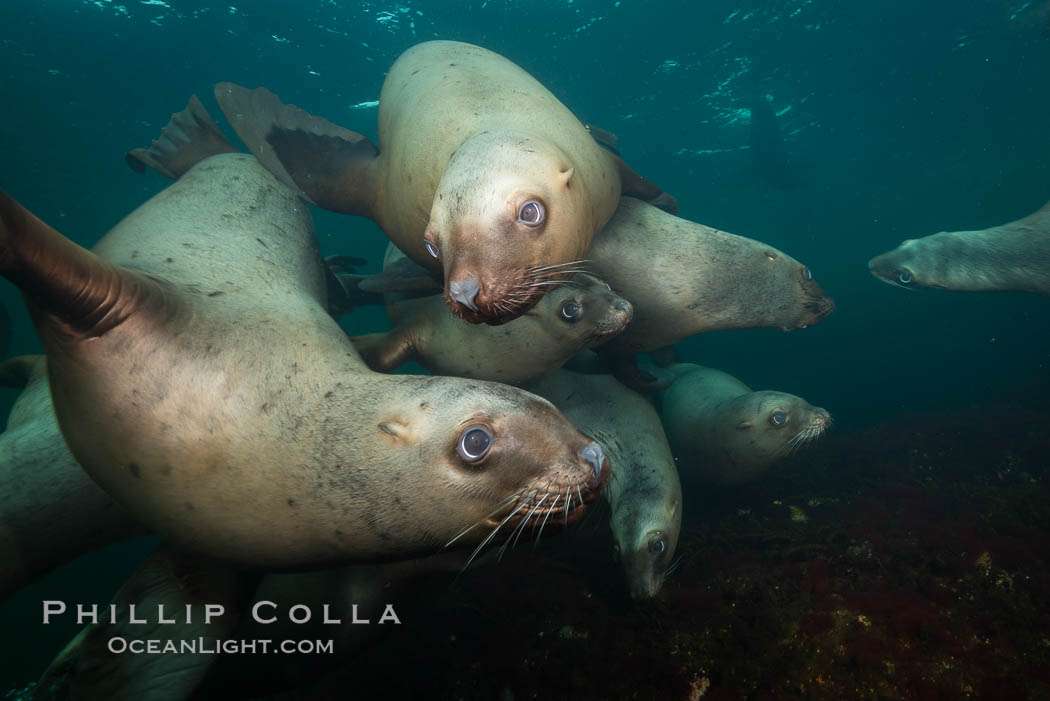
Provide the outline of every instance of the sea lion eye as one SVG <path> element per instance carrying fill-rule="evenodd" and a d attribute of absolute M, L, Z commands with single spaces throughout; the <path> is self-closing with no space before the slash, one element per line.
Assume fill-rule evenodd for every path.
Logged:
<path fill-rule="evenodd" d="M 777 426 L 783 425 L 787 420 L 787 413 L 780 411 L 776 411 L 771 414 L 769 420 L 772 425 Z"/>
<path fill-rule="evenodd" d="M 912 282 L 913 278 L 912 274 L 908 270 L 903 270 L 898 274 L 898 278 L 899 282 L 906 285 Z"/>
<path fill-rule="evenodd" d="M 518 221 L 530 227 L 538 227 L 543 223 L 545 216 L 545 209 L 542 203 L 536 200 L 529 200 L 521 206 L 518 212 Z"/>
<path fill-rule="evenodd" d="M 438 250 L 437 246 L 428 240 L 424 241 L 427 252 L 434 258 L 438 258 Z"/>
<path fill-rule="evenodd" d="M 561 314 L 564 319 L 568 321 L 576 321 L 581 309 L 580 305 L 572 301 L 569 301 L 564 303 L 561 309 Z"/>
<path fill-rule="evenodd" d="M 666 543 L 664 539 L 659 537 L 654 537 L 649 543 L 649 551 L 655 554 L 661 554 L 665 552 L 666 548 Z"/>
<path fill-rule="evenodd" d="M 808 267 L 804 267 L 802 273 L 803 278 L 808 281 L 813 279 L 812 273 Z"/>
<path fill-rule="evenodd" d="M 484 427 L 477 426 L 469 428 L 462 433 L 457 446 L 457 451 L 462 458 L 468 462 L 476 462 L 484 458 L 490 449 L 492 438 L 491 433 Z"/>

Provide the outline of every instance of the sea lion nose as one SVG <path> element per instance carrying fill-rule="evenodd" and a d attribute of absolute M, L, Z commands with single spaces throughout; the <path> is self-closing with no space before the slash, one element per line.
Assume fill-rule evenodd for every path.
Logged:
<path fill-rule="evenodd" d="M 605 455 L 601 446 L 596 442 L 592 442 L 583 448 L 580 452 L 580 457 L 592 466 L 594 477 L 594 485 L 598 484 L 602 466 L 605 460 Z"/>
<path fill-rule="evenodd" d="M 620 299 L 616 304 L 617 308 L 625 312 L 629 321 L 633 315 L 633 308 L 630 302 Z"/>
<path fill-rule="evenodd" d="M 457 280 L 451 281 L 449 285 L 449 293 L 451 298 L 475 312 L 478 311 L 475 300 L 480 290 L 480 285 L 476 278 L 471 275 Z"/>

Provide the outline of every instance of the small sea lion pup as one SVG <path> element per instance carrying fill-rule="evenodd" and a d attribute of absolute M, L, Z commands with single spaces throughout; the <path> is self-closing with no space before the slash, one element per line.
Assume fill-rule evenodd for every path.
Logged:
<path fill-rule="evenodd" d="M 625 196 L 611 221 L 599 233 L 591 249 L 589 269 L 633 304 L 634 316 L 627 329 L 602 347 L 600 353 L 627 356 L 666 347 L 693 335 L 714 330 L 769 327 L 788 330 L 814 325 L 831 313 L 835 305 L 803 264 L 767 244 L 707 227 L 670 214 L 637 199 Z"/>
<path fill-rule="evenodd" d="M 63 237 L 4 194 L 0 194 L 0 272 L 24 291 L 43 342 L 57 423 L 76 461 L 135 518 L 178 545 L 243 566 L 274 569 L 413 557 L 440 551 L 448 544 L 479 545 L 496 535 L 535 526 L 557 494 L 572 521 L 596 498 L 609 470 L 600 446 L 577 430 L 546 400 L 505 385 L 443 377 L 391 376 L 370 372 L 326 309 L 325 278 L 308 208 L 250 155 L 224 154 L 207 158 L 125 218 L 89 252 Z"/>
<path fill-rule="evenodd" d="M 825 409 L 813 406 L 795 395 L 773 391 L 753 391 L 737 379 L 721 371 L 682 362 L 669 368 L 676 378 L 673 384 L 659 395 L 662 422 L 684 483 L 740 484 L 756 480 L 776 461 L 819 437 L 831 423 L 831 417 Z"/>
<path fill-rule="evenodd" d="M 11 409 L 6 429 L 0 436 L 0 539 L 0 600 L 52 569 L 98 547 L 146 532 L 126 511 L 88 477 L 76 462 L 60 434 L 49 390 L 44 356 L 22 356 L 0 363 L 0 386 L 24 388 Z"/>
<path fill-rule="evenodd" d="M 387 332 L 358 336 L 351 339 L 367 364 L 376 371 L 390 371 L 409 361 L 416 361 L 432 373 L 496 381 L 518 385 L 541 379 L 561 367 L 573 354 L 604 342 L 622 331 L 631 319 L 631 304 L 615 294 L 603 281 L 589 274 L 578 273 L 570 280 L 545 295 L 535 307 L 507 324 L 497 327 L 472 325 L 453 315 L 446 307 L 440 295 L 415 298 L 400 298 L 388 294 L 387 312 L 395 328 Z M 397 268 L 397 254 L 392 259 L 388 250 L 387 262 Z"/>
<path fill-rule="evenodd" d="M 612 216 L 622 191 L 676 210 L 673 199 L 630 169 L 619 157 L 598 145 L 583 124 L 539 82 L 508 59 L 480 47 L 453 41 L 429 41 L 411 47 L 396 60 L 383 83 L 378 106 L 378 148 L 364 137 L 286 104 L 264 88 L 249 90 L 226 82 L 216 86 L 217 101 L 238 135 L 266 167 L 313 202 L 326 209 L 370 217 L 414 261 L 444 274 L 445 301 L 455 314 L 472 323 L 504 323 L 526 312 L 550 288 L 542 283 L 569 277 L 587 256 L 593 236 Z"/>
<path fill-rule="evenodd" d="M 658 593 L 669 572 L 681 528 L 681 488 L 678 473 L 657 413 L 648 401 L 610 376 L 583 375 L 562 370 L 528 388 L 553 402 L 568 417 L 600 443 L 615 465 L 615 474 L 604 493 L 611 507 L 610 525 L 632 598 L 651 598 Z"/>
<path fill-rule="evenodd" d="M 903 288 L 931 288 L 958 291 L 1018 291 L 1050 295 L 1050 201 L 1039 210 L 1021 219 L 983 230 L 944 232 L 902 242 L 897 248 L 870 260 L 868 265 L 872 275 L 885 282 Z"/>

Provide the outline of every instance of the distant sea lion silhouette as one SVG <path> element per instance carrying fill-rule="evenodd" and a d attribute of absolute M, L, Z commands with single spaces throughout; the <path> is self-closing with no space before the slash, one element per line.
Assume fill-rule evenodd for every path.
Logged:
<path fill-rule="evenodd" d="M 957 291 L 1018 291 L 1050 295 L 1050 201 L 1037 211 L 1021 219 L 982 230 L 943 232 L 916 239 L 906 240 L 895 249 L 871 259 L 868 265 L 872 274 L 884 282 L 903 288 L 930 288 Z"/>
<path fill-rule="evenodd" d="M 49 376 L 58 423 L 75 459 L 137 519 L 178 544 L 240 564 L 272 569 L 415 556 L 439 551 L 458 535 L 457 545 L 479 545 L 502 533 L 534 525 L 546 513 L 536 502 L 545 497 L 574 521 L 596 497 L 607 475 L 605 454 L 545 400 L 503 385 L 451 378 L 379 375 L 368 370 L 326 309 L 324 276 L 309 213 L 298 197 L 248 155 L 224 154 L 207 158 L 127 217 L 89 252 L 70 242 L 5 195 L 0 196 L 0 272 L 25 291 L 48 355 Z"/>

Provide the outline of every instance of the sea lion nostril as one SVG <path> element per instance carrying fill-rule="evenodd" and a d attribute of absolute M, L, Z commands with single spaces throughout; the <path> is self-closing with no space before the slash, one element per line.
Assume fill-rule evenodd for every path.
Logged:
<path fill-rule="evenodd" d="M 469 276 L 449 283 L 449 293 L 451 298 L 475 312 L 478 311 L 475 300 L 480 290 L 480 285 L 476 278 Z"/>
<path fill-rule="evenodd" d="M 603 449 L 597 442 L 592 442 L 583 448 L 580 452 L 580 457 L 587 462 L 591 464 L 594 475 L 594 485 L 598 484 L 601 471 L 605 456 Z"/>

